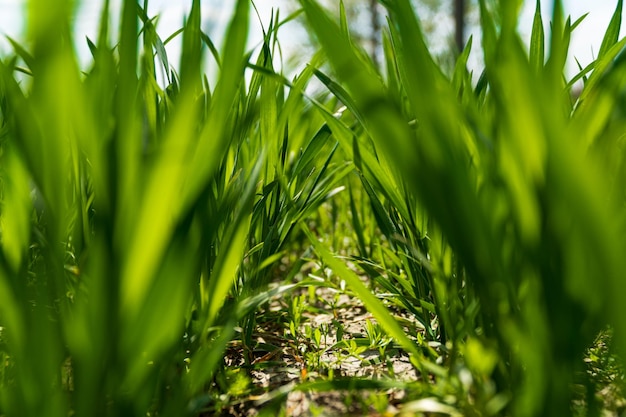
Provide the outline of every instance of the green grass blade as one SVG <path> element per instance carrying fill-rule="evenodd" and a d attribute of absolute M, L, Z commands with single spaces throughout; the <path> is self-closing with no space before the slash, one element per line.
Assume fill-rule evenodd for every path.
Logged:
<path fill-rule="evenodd" d="M 6 36 L 7 40 L 9 41 L 16 53 L 24 62 L 28 68 L 32 69 L 35 61 L 33 56 L 24 48 L 20 44 L 10 37 Z"/>
<path fill-rule="evenodd" d="M 618 0 L 616 7 L 608 27 L 603 38 L 598 55 L 598 59 L 601 59 L 619 39 L 619 35 L 621 27 L 622 18 L 623 0 Z"/>
<path fill-rule="evenodd" d="M 543 68 L 544 62 L 544 31 L 541 10 L 541 4 L 540 0 L 537 0 L 536 4 L 536 8 L 533 20 L 530 45 L 530 60 L 531 66 L 537 74 L 540 74 Z"/>
<path fill-rule="evenodd" d="M 183 89 L 190 89 L 194 94 L 198 94 L 202 84 L 201 76 L 202 58 L 202 43 L 200 34 L 201 30 L 200 26 L 201 22 L 201 2 L 198 0 L 193 0 L 191 10 L 184 28 L 183 35 L 181 59 L 181 85 Z"/>
<path fill-rule="evenodd" d="M 28 252 L 30 242 L 31 224 L 29 215 L 32 211 L 31 189 L 28 179 L 28 172 L 23 163 L 15 152 L 5 148 L 1 160 L 4 173 L 2 180 L 3 205 L 0 214 L 1 245 L 5 255 L 6 261 L 15 274 L 19 271 Z"/>
<path fill-rule="evenodd" d="M 489 67 L 491 63 L 493 63 L 495 59 L 497 40 L 497 35 L 495 22 L 493 17 L 487 6 L 486 0 L 479 0 L 480 12 L 480 22 L 482 30 L 482 48 L 485 62 Z"/>
<path fill-rule="evenodd" d="M 244 53 L 248 36 L 249 2 L 243 0 L 239 0 L 235 7 L 235 13 L 225 36 L 225 43 L 223 48 L 225 52 L 219 80 L 212 98 L 211 107 L 207 120 L 200 134 L 197 146 L 189 163 L 190 169 L 195 175 L 187 179 L 183 193 L 184 199 L 189 201 L 197 196 L 209 175 L 213 173 L 219 160 L 229 143 L 229 137 L 227 127 L 237 94 L 243 79 L 243 74 L 247 58 Z"/>

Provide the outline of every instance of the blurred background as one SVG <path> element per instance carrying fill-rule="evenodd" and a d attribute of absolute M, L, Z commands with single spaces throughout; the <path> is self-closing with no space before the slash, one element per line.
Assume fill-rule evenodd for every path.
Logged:
<path fill-rule="evenodd" d="M 431 51 L 442 60 L 449 59 L 472 35 L 475 42 L 480 40 L 478 25 L 478 0 L 414 0 L 423 29 L 429 39 Z M 564 0 L 566 14 L 571 16 L 573 21 L 588 12 L 587 16 L 573 34 L 571 52 L 567 68 L 569 77 L 578 69 L 577 61 L 584 66 L 592 61 L 600 46 L 603 34 L 618 0 Z M 353 31 L 371 53 L 376 55 L 379 47 L 379 32 L 385 21 L 384 11 L 377 0 L 345 0 L 346 11 L 354 24 Z M 310 41 L 302 20 L 298 18 L 286 24 L 282 30 L 290 34 L 281 38 L 281 47 L 287 75 L 300 69 L 306 62 L 306 56 L 310 56 Z M 0 0 L 0 52 L 5 52 L 10 48 L 5 36 L 22 41 L 26 40 L 26 29 L 23 24 L 29 6 L 27 0 Z M 159 16 L 157 29 L 162 38 L 166 38 L 180 28 L 192 2 L 184 0 L 149 0 L 149 16 Z M 84 0 L 79 2 L 76 15 L 76 47 L 84 62 L 89 61 L 89 51 L 85 37 L 94 39 L 97 32 L 98 19 L 102 6 L 103 0 Z M 249 47 L 254 48 L 262 39 L 263 27 L 267 27 L 272 14 L 279 12 L 283 19 L 298 9 L 298 0 L 258 0 L 254 2 L 258 14 L 251 22 Z M 206 33 L 210 34 L 217 45 L 221 45 L 221 37 L 231 12 L 233 0 L 206 0 L 202 2 L 204 29 Z M 529 38 L 536 2 L 525 0 L 522 5 L 520 17 L 520 32 L 525 38 Z M 180 38 L 168 43 L 168 55 L 176 63 L 180 54 Z M 548 26 L 552 10 L 552 1 L 543 1 L 542 8 L 544 24 Z M 483 58 L 474 53 L 470 59 L 470 67 L 479 73 Z M 338 0 L 324 0 L 330 10 L 337 11 L 340 6 Z M 114 12 L 120 8 L 121 0 L 112 0 L 111 5 Z"/>

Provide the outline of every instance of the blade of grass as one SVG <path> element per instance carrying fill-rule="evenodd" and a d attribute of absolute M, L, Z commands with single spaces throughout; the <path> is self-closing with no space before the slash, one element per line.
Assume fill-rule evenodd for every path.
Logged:
<path fill-rule="evenodd" d="M 618 40 L 621 27 L 622 18 L 623 0 L 618 0 L 616 7 L 608 27 L 604 35 L 598 54 L 598 59 L 601 59 Z"/>
<path fill-rule="evenodd" d="M 531 66 L 537 74 L 540 74 L 543 68 L 544 62 L 544 33 L 542 16 L 541 11 L 541 4 L 540 0 L 537 0 L 531 35 L 530 48 L 530 60 Z"/>

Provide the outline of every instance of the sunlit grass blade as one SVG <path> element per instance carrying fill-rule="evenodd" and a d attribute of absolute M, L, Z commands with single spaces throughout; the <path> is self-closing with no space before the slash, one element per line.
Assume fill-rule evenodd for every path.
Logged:
<path fill-rule="evenodd" d="M 531 35 L 530 46 L 530 62 L 535 71 L 539 74 L 543 68 L 544 62 L 544 32 L 540 0 L 537 0 Z"/>
<path fill-rule="evenodd" d="M 218 161 L 219 156 L 223 154 L 228 144 L 227 126 L 238 90 L 241 85 L 243 73 L 247 59 L 244 53 L 248 34 L 249 14 L 249 3 L 243 0 L 239 0 L 235 6 L 235 12 L 225 36 L 225 42 L 223 48 L 227 52 L 224 56 L 220 78 L 216 86 L 212 99 L 210 111 L 199 137 L 197 146 L 189 163 L 191 172 L 196 174 L 186 179 L 183 195 L 185 205 L 199 193 L 207 176 L 213 172 Z"/>
<path fill-rule="evenodd" d="M 487 6 L 487 0 L 479 0 L 480 12 L 480 21 L 482 32 L 482 49 L 485 63 L 489 69 L 495 58 L 497 39 L 496 25 L 493 17 Z"/>
<path fill-rule="evenodd" d="M 460 95 L 462 92 L 462 87 L 467 88 L 471 87 L 471 77 L 469 77 L 467 66 L 468 61 L 472 48 L 473 41 L 473 37 L 470 37 L 465 47 L 457 59 L 457 61 L 455 64 L 455 68 L 452 79 L 452 83 L 455 89 Z"/>
<path fill-rule="evenodd" d="M 609 24 L 604 35 L 600 48 L 598 52 L 598 59 L 602 58 L 609 50 L 618 40 L 621 27 L 622 18 L 623 0 L 618 0 L 616 7 Z"/>

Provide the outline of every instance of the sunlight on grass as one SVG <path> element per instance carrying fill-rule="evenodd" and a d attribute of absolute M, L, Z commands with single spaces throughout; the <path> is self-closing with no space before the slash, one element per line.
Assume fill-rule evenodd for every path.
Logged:
<path fill-rule="evenodd" d="M 300 0 L 303 20 L 316 39 L 318 50 L 301 72 L 289 79 L 279 69 L 281 14 L 272 15 L 259 48 L 246 50 L 252 11 L 248 0 L 236 1 L 220 47 L 204 31 L 202 1 L 193 0 L 183 27 L 174 36 L 183 46 L 179 65 L 171 61 L 146 2 L 123 1 L 118 28 L 113 26 L 108 1 L 103 7 L 97 39 L 87 41 L 92 60 L 80 69 L 70 27 L 73 1 L 31 1 L 25 18 L 28 39 L 0 58 L 0 416 L 241 415 L 251 409 L 263 415 L 300 415 L 310 413 L 407 415 L 412 414 L 550 416 L 624 412 L 624 374 L 620 358 L 626 346 L 623 302 L 625 169 L 623 153 L 626 38 L 620 40 L 622 1 L 618 0 L 596 60 L 568 81 L 564 76 L 571 36 L 582 20 L 570 21 L 557 0 L 547 34 L 538 2 L 529 46 L 516 32 L 520 2 L 480 0 L 482 41 L 469 40 L 453 68 L 444 69 L 432 55 L 409 0 L 382 1 L 390 20 L 383 33 L 384 67 L 379 67 L 352 36 L 344 6 L 339 4 L 337 18 L 314 0 Z M 483 74 L 473 74 L 466 68 L 471 48 L 484 54 Z M 219 76 L 210 83 L 204 63 L 206 53 L 219 65 Z M 578 81 L 584 86 L 580 93 L 571 90 Z"/>

